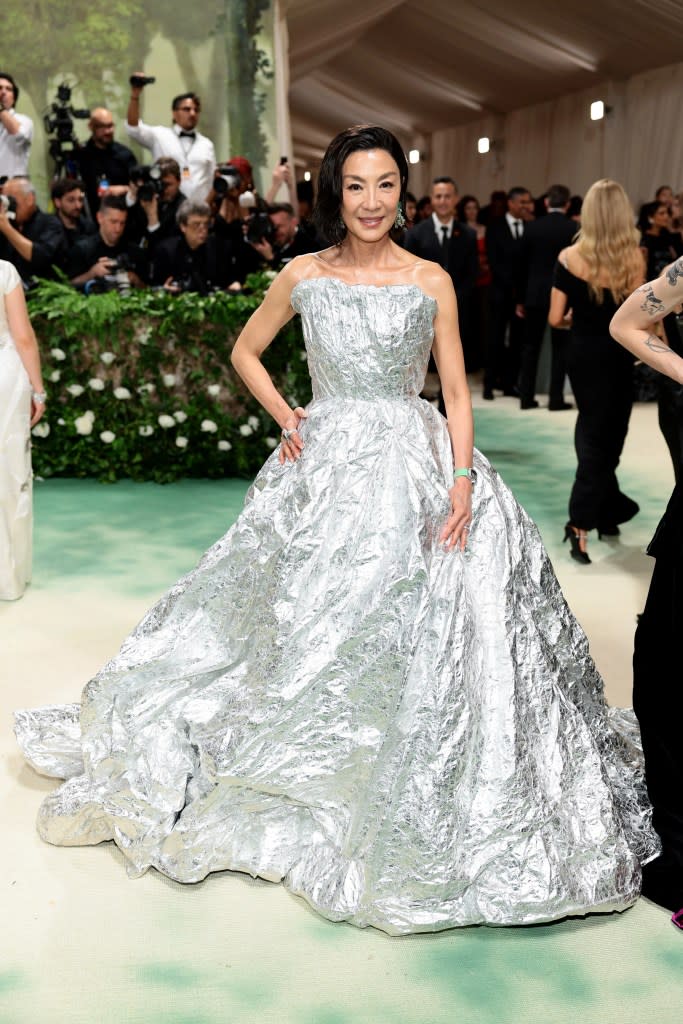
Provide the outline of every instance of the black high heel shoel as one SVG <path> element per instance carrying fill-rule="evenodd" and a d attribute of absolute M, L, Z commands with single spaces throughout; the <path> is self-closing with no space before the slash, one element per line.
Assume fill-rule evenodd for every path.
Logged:
<path fill-rule="evenodd" d="M 574 527 L 569 521 L 565 526 L 563 542 L 570 541 L 571 549 L 571 557 L 582 564 L 591 564 L 591 560 L 587 552 L 581 548 L 581 542 L 587 542 L 587 532 Z"/>

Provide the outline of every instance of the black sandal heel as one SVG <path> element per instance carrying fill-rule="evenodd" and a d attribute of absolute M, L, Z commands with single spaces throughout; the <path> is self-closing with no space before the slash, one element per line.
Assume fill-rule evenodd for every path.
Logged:
<path fill-rule="evenodd" d="M 570 541 L 572 558 L 582 564 L 591 564 L 591 560 L 587 552 L 581 548 L 581 541 L 587 542 L 587 532 L 578 529 L 568 522 L 565 526 L 565 530 L 563 542 Z"/>

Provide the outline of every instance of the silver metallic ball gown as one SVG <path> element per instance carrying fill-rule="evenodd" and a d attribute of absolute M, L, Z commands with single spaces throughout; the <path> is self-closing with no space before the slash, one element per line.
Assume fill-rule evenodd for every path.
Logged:
<path fill-rule="evenodd" d="M 299 282 L 291 299 L 303 319 L 314 397 L 303 430 L 305 448 L 300 462 L 280 466 L 275 452 L 257 476 L 238 521 L 143 619 L 116 656 L 85 688 L 81 704 L 17 713 L 17 735 L 36 770 L 68 780 L 42 803 L 39 832 L 51 844 L 117 843 L 134 877 L 152 867 L 182 882 L 194 882 L 227 868 L 282 882 L 326 917 L 399 934 L 480 923 L 523 924 L 627 907 L 639 896 L 640 864 L 657 852 L 639 761 L 637 728 L 628 713 L 608 711 L 585 637 L 566 605 L 536 528 L 483 456 L 476 451 L 473 523 L 467 553 L 445 553 L 437 539 L 449 509 L 452 454 L 444 419 L 419 396 L 433 337 L 434 301 L 414 285 L 354 286 L 328 277 Z"/>

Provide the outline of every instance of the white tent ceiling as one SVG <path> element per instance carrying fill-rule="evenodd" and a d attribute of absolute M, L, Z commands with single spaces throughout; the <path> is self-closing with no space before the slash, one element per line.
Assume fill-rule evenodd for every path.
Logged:
<path fill-rule="evenodd" d="M 376 121 L 395 131 L 405 146 L 418 145 L 433 132 L 492 114 L 501 114 L 610 80 L 625 79 L 639 72 L 683 60 L 683 0 L 516 0 L 512 3 L 498 0 L 483 4 L 457 0 L 285 0 L 290 52 L 290 107 L 294 152 L 299 162 L 317 163 L 332 135 L 352 123 Z"/>

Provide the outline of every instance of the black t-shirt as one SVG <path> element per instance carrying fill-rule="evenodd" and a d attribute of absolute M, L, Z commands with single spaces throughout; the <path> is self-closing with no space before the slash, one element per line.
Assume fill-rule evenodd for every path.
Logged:
<path fill-rule="evenodd" d="M 108 246 L 99 232 L 95 235 L 91 236 L 82 239 L 75 244 L 69 255 L 67 262 L 67 276 L 71 279 L 78 277 L 89 270 L 102 256 L 114 259 L 119 255 L 126 252 L 127 246 L 124 240 L 113 246 Z"/>
<path fill-rule="evenodd" d="M 99 207 L 98 186 L 102 178 L 105 178 L 109 185 L 125 185 L 129 183 L 132 169 L 138 162 L 129 148 L 115 141 L 109 146 L 102 149 L 96 147 L 91 137 L 86 144 L 74 152 L 74 160 L 78 167 L 84 183 L 91 215 L 94 216 Z"/>

